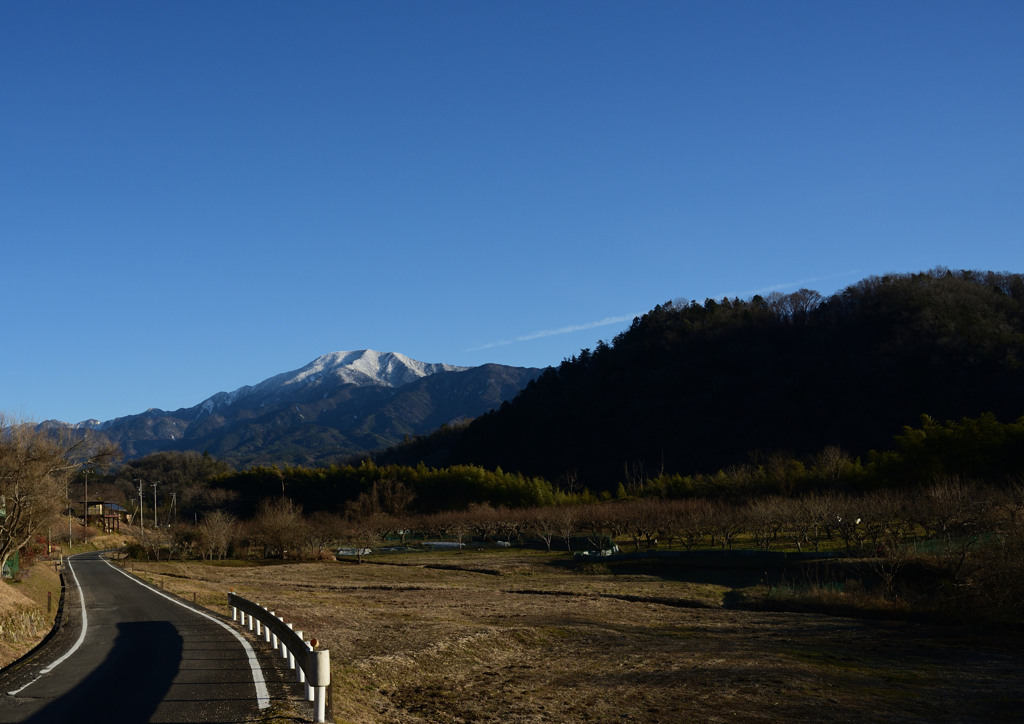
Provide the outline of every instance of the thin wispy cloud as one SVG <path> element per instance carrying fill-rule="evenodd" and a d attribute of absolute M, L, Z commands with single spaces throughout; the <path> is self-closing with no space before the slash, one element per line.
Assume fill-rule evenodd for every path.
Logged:
<path fill-rule="evenodd" d="M 554 329 L 542 330 L 513 338 L 493 342 L 467 349 L 467 352 L 476 351 L 528 341 L 540 338 L 570 333 L 630 321 L 641 314 L 632 314 L 605 318 L 591 322 Z M 838 278 L 860 273 L 860 269 L 836 274 L 802 279 L 796 281 L 783 283 L 746 291 L 714 295 L 715 300 L 724 297 L 744 297 L 803 286 L 810 283 Z"/>
<path fill-rule="evenodd" d="M 555 329 L 543 330 L 516 337 L 511 339 L 503 340 L 486 344 L 466 350 L 467 351 L 476 351 L 552 336 L 575 332 L 630 321 L 637 315 L 630 314 L 606 318 L 599 320 L 582 324 L 572 325 Z"/>

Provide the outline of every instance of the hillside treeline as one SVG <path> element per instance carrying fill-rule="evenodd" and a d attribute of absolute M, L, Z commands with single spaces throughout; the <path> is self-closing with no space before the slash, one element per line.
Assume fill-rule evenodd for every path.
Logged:
<path fill-rule="evenodd" d="M 193 453 L 160 452 L 122 465 L 117 471 L 102 477 L 93 472 L 90 496 L 120 503 L 131 511 L 139 510 L 138 486 L 143 485 L 142 505 L 150 512 L 154 483 L 158 486 L 158 519 L 168 522 L 199 517 L 209 510 L 222 509 L 242 518 L 252 517 L 262 500 L 285 496 L 309 511 L 343 512 L 350 503 L 380 484 L 399 484 L 410 493 L 407 509 L 423 513 L 461 509 L 484 504 L 514 508 L 555 506 L 631 498 L 748 500 L 769 495 L 797 496 L 812 492 L 858 493 L 878 489 L 905 488 L 952 476 L 1000 485 L 1024 476 L 1024 418 L 1004 424 L 988 413 L 979 417 L 940 422 L 923 415 L 917 425 L 904 427 L 886 448 L 859 458 L 834 445 L 799 459 L 779 452 L 754 455 L 746 462 L 707 473 L 683 474 L 649 470 L 639 465 L 623 465 L 613 490 L 593 491 L 593 482 L 571 471 L 553 480 L 468 465 L 433 468 L 426 466 L 378 465 L 369 459 L 356 464 L 314 468 L 257 466 L 240 472 L 210 456 Z M 79 476 L 72 495 L 84 494 L 84 474 Z"/>
<path fill-rule="evenodd" d="M 308 511 L 343 512 L 348 504 L 380 483 L 399 483 L 411 492 L 411 508 L 423 512 L 466 508 L 474 503 L 514 507 L 547 506 L 589 500 L 587 494 L 570 495 L 545 479 L 467 465 L 437 469 L 421 464 L 414 467 L 393 465 L 378 466 L 368 459 L 356 465 L 335 465 L 323 467 L 291 467 L 257 466 L 238 471 L 204 453 L 165 451 L 127 462 L 110 473 L 89 469 L 89 499 L 119 503 L 134 517 L 141 508 L 152 521 L 155 491 L 158 522 L 166 524 L 190 519 L 196 521 L 207 512 L 218 508 L 243 519 L 253 517 L 263 500 L 287 497 Z M 82 500 L 85 494 L 86 473 L 80 473 L 71 486 L 72 499 Z"/>
<path fill-rule="evenodd" d="M 661 473 L 648 479 L 626 466 L 623 476 L 627 483 L 619 486 L 618 494 L 676 499 L 694 497 L 741 499 L 774 494 L 788 495 L 830 490 L 844 492 L 884 489 L 904 489 L 952 476 L 991 482 L 998 486 L 1024 477 L 1024 417 L 1010 423 L 1001 423 L 989 412 L 978 418 L 941 422 L 923 414 L 917 426 L 907 426 L 894 437 L 889 449 L 869 451 L 866 462 L 853 457 L 837 446 L 830 446 L 802 460 L 779 453 L 754 455 L 752 462 L 731 466 L 709 474 L 680 475 Z"/>
<path fill-rule="evenodd" d="M 827 298 L 809 290 L 741 299 L 669 302 L 634 320 L 629 330 L 546 371 L 512 400 L 460 430 L 450 430 L 391 449 L 375 457 L 378 463 L 472 464 L 556 480 L 574 473 L 595 492 L 614 491 L 624 477 L 705 474 L 777 453 L 804 460 L 832 445 L 864 458 L 871 449 L 886 449 L 894 431 L 917 422 L 923 413 L 937 420 L 977 418 L 988 412 L 1003 423 L 1015 420 L 1024 408 L 1024 283 L 1022 275 L 937 269 L 926 273 L 870 277 Z"/>
<path fill-rule="evenodd" d="M 368 459 L 358 465 L 338 465 L 316 468 L 291 467 L 285 468 L 259 466 L 214 477 L 210 481 L 211 487 L 237 492 L 244 501 L 254 502 L 266 498 L 285 495 L 310 510 L 325 510 L 337 512 L 379 483 L 400 484 L 411 493 L 410 505 L 420 512 L 466 508 L 474 503 L 513 507 L 548 506 L 568 502 L 572 499 L 545 479 L 469 465 L 456 465 L 445 468 L 429 468 L 422 463 L 414 467 L 396 465 L 378 466 Z"/>

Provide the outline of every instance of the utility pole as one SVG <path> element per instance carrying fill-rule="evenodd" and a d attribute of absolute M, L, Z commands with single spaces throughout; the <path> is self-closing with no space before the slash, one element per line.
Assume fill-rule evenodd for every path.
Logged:
<path fill-rule="evenodd" d="M 154 495 L 154 529 L 158 528 L 157 513 L 157 487 L 159 483 L 157 482 L 150 485 L 153 487 Z"/>
<path fill-rule="evenodd" d="M 172 518 L 172 522 L 176 524 L 176 492 L 172 492 L 172 500 L 171 504 Z"/>
<path fill-rule="evenodd" d="M 88 471 L 85 471 L 85 504 L 84 519 L 86 528 L 88 528 L 89 521 L 88 518 L 88 508 L 89 504 L 88 495 Z"/>
<path fill-rule="evenodd" d="M 140 501 L 139 512 L 140 534 L 141 539 L 144 535 L 144 525 L 143 521 L 144 519 L 143 496 L 143 487 L 141 479 L 138 479 L 135 481 L 139 483 L 139 495 Z"/>

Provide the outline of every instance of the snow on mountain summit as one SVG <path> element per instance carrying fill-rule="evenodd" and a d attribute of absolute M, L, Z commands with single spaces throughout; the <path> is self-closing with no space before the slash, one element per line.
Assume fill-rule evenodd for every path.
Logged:
<path fill-rule="evenodd" d="M 398 353 L 369 350 L 335 352 L 323 355 L 300 369 L 275 375 L 253 386 L 244 386 L 229 393 L 218 393 L 200 404 L 199 417 L 208 415 L 215 409 L 232 404 L 244 398 L 257 397 L 262 399 L 273 398 L 307 389 L 326 385 L 331 388 L 346 384 L 365 386 L 399 387 L 424 377 L 445 371 L 463 371 L 471 368 L 439 363 L 424 363 Z"/>
<path fill-rule="evenodd" d="M 318 358 L 299 370 L 270 379 L 286 378 L 279 385 L 315 384 L 322 378 L 334 378 L 336 384 L 352 383 L 360 386 L 377 385 L 389 387 L 398 387 L 420 378 L 444 371 L 462 371 L 470 368 L 438 363 L 433 364 L 417 361 L 399 353 L 384 353 L 371 350 L 360 350 L 329 353 Z"/>

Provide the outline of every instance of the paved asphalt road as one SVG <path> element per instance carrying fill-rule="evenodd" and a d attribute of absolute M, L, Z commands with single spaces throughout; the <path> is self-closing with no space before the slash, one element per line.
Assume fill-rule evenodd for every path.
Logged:
<path fill-rule="evenodd" d="M 0 722 L 29 722 L 36 724 L 111 722 L 242 722 L 254 720 L 268 704 L 263 674 L 249 644 L 220 621 L 144 584 L 102 559 L 97 552 L 72 557 L 66 579 L 70 620 L 34 657 L 0 676 Z"/>

